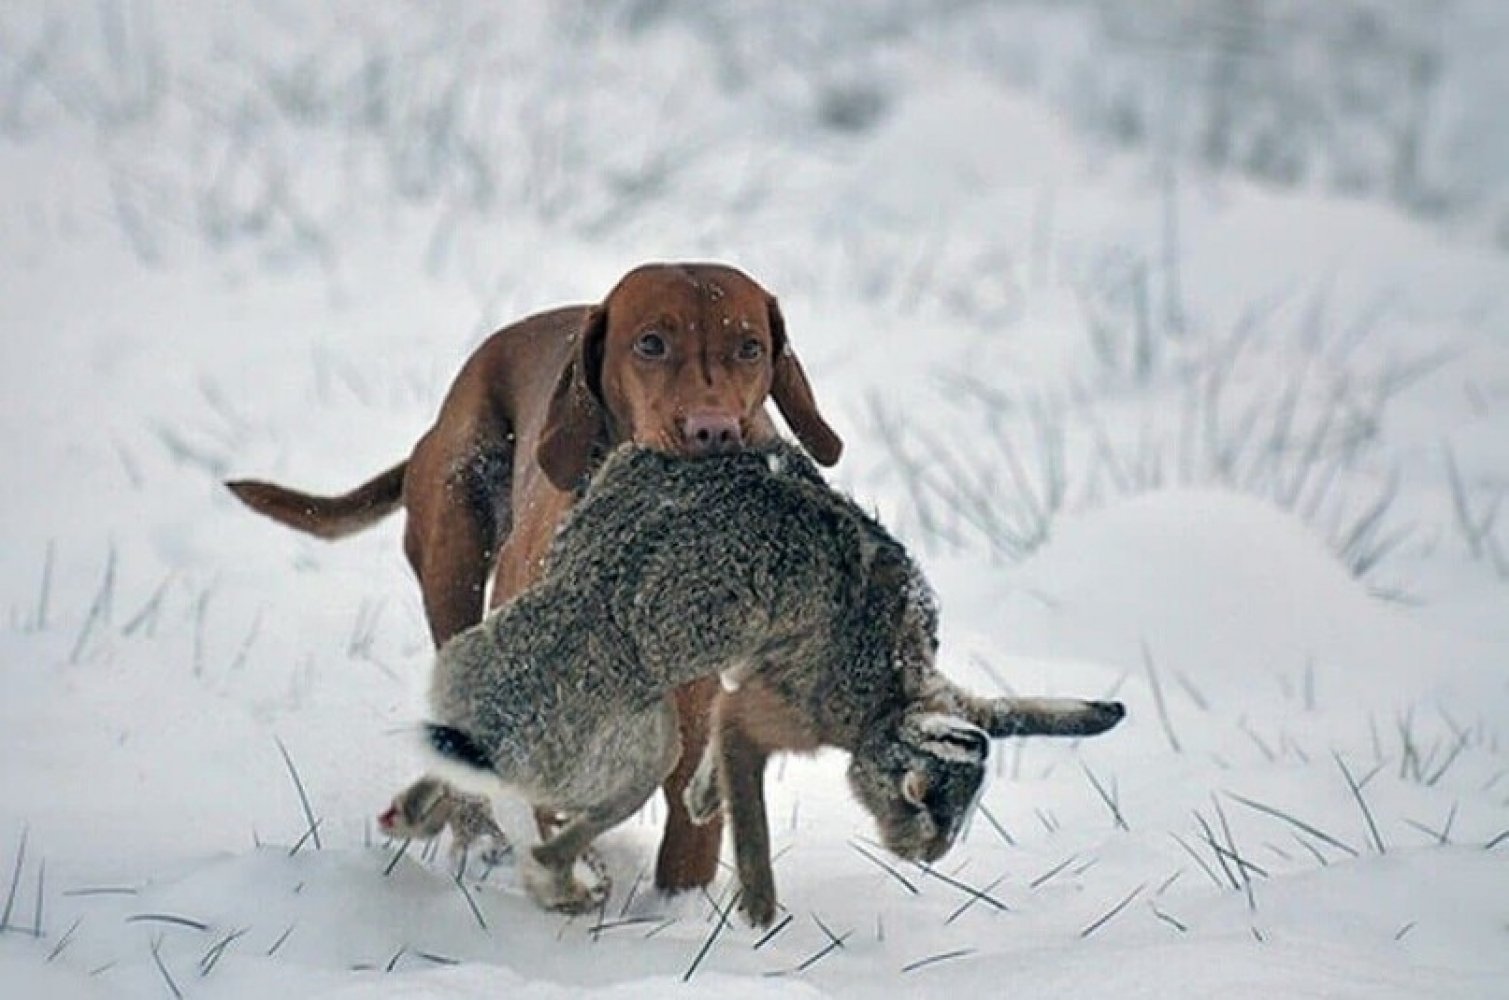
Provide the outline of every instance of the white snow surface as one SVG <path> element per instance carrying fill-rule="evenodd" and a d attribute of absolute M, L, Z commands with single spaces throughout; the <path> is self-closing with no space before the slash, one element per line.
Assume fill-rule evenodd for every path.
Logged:
<path fill-rule="evenodd" d="M 1509 482 L 1509 258 L 1477 234 L 1314 188 L 1275 188 L 1083 139 L 1043 96 L 954 56 L 974 8 L 945 6 L 948 29 L 879 35 L 860 64 L 755 57 L 648 6 L 22 3 L 0 10 L 0 425 L 8 472 L 0 508 L 0 991 L 6 997 L 770 996 L 1509 997 L 1509 530 L 1497 515 Z M 400 550 L 401 518 L 331 546 L 250 515 L 219 482 L 250 475 L 326 492 L 347 489 L 407 454 L 464 357 L 488 331 L 539 308 L 598 299 L 630 265 L 675 257 L 732 261 L 779 294 L 793 341 L 847 450 L 833 476 L 911 545 L 942 601 L 944 670 L 979 691 L 1123 698 L 1130 716 L 1103 738 L 996 745 L 982 809 L 936 872 L 884 856 L 833 752 L 774 761 L 767 780 L 783 927 L 771 937 L 715 915 L 734 885 L 727 870 L 707 894 L 665 898 L 647 886 L 664 807 L 657 801 L 599 842 L 616 887 L 602 914 L 570 920 L 532 906 L 511 862 L 456 878 L 446 853 L 383 842 L 372 819 L 420 767 L 414 742 L 431 656 L 416 588 Z M 1072 51 L 1075 10 L 1021 6 L 1023 34 Z M 821 108 L 855 90 L 880 103 L 857 127 L 827 127 Z M 281 744 L 318 820 L 312 834 Z M 767 17 L 781 5 L 759 4 L 724 17 Z"/>

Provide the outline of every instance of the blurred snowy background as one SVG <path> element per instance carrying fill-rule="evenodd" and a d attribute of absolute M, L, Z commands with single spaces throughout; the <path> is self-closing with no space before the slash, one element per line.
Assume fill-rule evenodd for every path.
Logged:
<path fill-rule="evenodd" d="M 0 515 L 0 993 L 19 996 L 294 996 L 666 994 L 716 933 L 685 989 L 735 996 L 982 992 L 1135 996 L 1509 996 L 1509 518 L 1499 518 L 1509 476 L 1509 7 L 1497 0 L 883 2 L 229 3 L 103 0 L 0 7 L 0 434 L 8 469 Z M 790 918 L 772 938 L 715 920 L 730 891 L 666 900 L 643 888 L 658 833 L 660 803 L 603 841 L 619 890 L 599 917 L 569 921 L 532 908 L 508 865 L 454 882 L 444 858 L 382 844 L 369 820 L 418 766 L 405 729 L 422 715 L 429 644 L 394 522 L 331 548 L 249 515 L 217 485 L 228 474 L 343 490 L 408 453 L 464 357 L 492 330 L 539 308 L 598 299 L 634 263 L 679 257 L 728 260 L 777 293 L 822 405 L 849 443 L 834 480 L 877 509 L 919 555 L 943 598 L 945 668 L 974 687 L 1125 698 L 1132 718 L 1103 740 L 1003 747 L 980 817 L 937 872 L 875 866 L 836 754 L 772 767 L 776 875 Z M 315 837 L 278 740 L 308 793 Z"/>

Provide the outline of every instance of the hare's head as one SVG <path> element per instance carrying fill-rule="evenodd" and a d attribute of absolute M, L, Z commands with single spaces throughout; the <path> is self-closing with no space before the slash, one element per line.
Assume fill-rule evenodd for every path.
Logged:
<path fill-rule="evenodd" d="M 984 731 L 960 717 L 910 708 L 876 730 L 855 749 L 847 776 L 855 796 L 875 818 L 883 845 L 905 859 L 932 862 L 948 852 L 977 801 L 984 782 L 990 739 Z"/>

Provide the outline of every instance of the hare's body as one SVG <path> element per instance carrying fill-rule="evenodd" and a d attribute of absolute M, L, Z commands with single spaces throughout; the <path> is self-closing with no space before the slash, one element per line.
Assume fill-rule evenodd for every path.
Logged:
<path fill-rule="evenodd" d="M 974 767 L 961 800 L 937 804 L 951 814 L 920 837 L 928 846 L 916 847 L 905 837 L 887 841 L 902 850 L 946 850 L 983 774 L 985 732 L 1099 731 L 1120 719 L 1120 707 L 1066 702 L 1050 724 L 1021 715 L 1018 701 L 974 699 L 954 688 L 932 668 L 937 619 L 931 591 L 900 545 L 850 500 L 826 487 L 807 457 L 787 445 L 691 460 L 626 445 L 608 457 L 552 546 L 541 581 L 482 623 L 456 636 L 439 654 L 431 694 L 430 743 L 456 774 L 487 777 L 520 792 L 534 807 L 566 815 L 566 826 L 532 851 L 527 884 L 541 904 L 569 910 L 589 906 L 594 897 L 571 876 L 572 865 L 595 836 L 636 811 L 676 763 L 680 749 L 670 691 L 690 681 L 718 673 L 730 689 L 753 676 L 801 717 L 819 742 L 855 753 L 852 775 L 875 773 L 888 789 L 855 788 L 886 828 L 877 797 L 917 794 L 924 779 L 941 788 L 942 771 L 935 767 L 906 786 L 900 782 L 913 758 L 891 752 L 891 740 L 958 741 L 943 757 Z"/>

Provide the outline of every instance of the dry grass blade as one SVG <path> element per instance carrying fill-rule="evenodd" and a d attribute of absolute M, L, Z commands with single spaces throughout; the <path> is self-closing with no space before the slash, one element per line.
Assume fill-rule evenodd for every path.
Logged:
<path fill-rule="evenodd" d="M 241 928 L 227 934 L 209 948 L 201 959 L 199 965 L 199 974 L 201 978 L 207 977 L 218 963 L 229 946 L 248 932 L 250 928 Z"/>
<path fill-rule="evenodd" d="M 1162 688 L 1151 652 L 1145 638 L 1141 643 L 1141 651 L 1159 719 L 1171 749 L 1176 753 L 1182 753 L 1182 748 L 1169 716 Z"/>
<path fill-rule="evenodd" d="M 1078 859 L 1079 854 L 1073 854 L 1029 883 L 1029 888 L 1036 889 L 1047 883 L 1065 870 Z"/>
<path fill-rule="evenodd" d="M 318 824 L 314 815 L 304 786 L 298 771 L 286 747 L 280 739 L 275 737 L 275 742 L 293 782 L 305 816 L 307 824 L 306 828 L 312 835 L 316 850 L 322 850 L 322 844 L 317 828 Z"/>
<path fill-rule="evenodd" d="M 1226 795 L 1233 800 L 1250 808 L 1285 822 L 1310 835 L 1340 850 L 1354 858 L 1359 856 L 1359 851 L 1310 824 L 1276 808 L 1228 791 Z"/>
<path fill-rule="evenodd" d="M 1115 825 L 1124 831 L 1129 831 L 1129 827 L 1124 818 L 1116 798 L 1111 795 L 1088 766 L 1081 761 L 1080 765 L 1090 783 L 1112 814 Z"/>
<path fill-rule="evenodd" d="M 9 927 L 21 876 L 23 869 L 29 833 L 29 828 L 23 827 L 18 848 L 11 882 L 3 912 L 0 916 L 0 932 Z"/>
<path fill-rule="evenodd" d="M 161 958 L 160 951 L 163 939 L 160 935 L 151 945 L 150 952 L 156 966 L 172 994 L 176 1000 L 182 1000 L 183 994 Z"/>
<path fill-rule="evenodd" d="M 382 871 L 382 875 L 386 877 L 390 876 L 395 867 L 405 854 L 412 843 L 412 838 L 406 838 L 392 856 Z"/>
<path fill-rule="evenodd" d="M 50 963 L 62 953 L 70 943 L 75 932 L 82 922 L 83 916 L 79 915 L 47 955 L 45 962 Z"/>
<path fill-rule="evenodd" d="M 1139 895 L 1145 890 L 1147 883 L 1143 883 L 1130 892 L 1127 896 L 1108 911 L 1081 931 L 1079 936 L 1083 939 L 1087 938 L 1113 919 L 1129 905 Z"/>
<path fill-rule="evenodd" d="M 911 894 L 916 895 L 920 893 L 917 887 L 893 866 L 870 852 L 856 842 L 850 840 L 850 846 L 862 856 L 889 874 Z"/>
<path fill-rule="evenodd" d="M 982 802 L 978 807 L 980 813 L 1006 844 L 1013 847 L 1017 846 L 1016 840 Z"/>
<path fill-rule="evenodd" d="M 484 917 L 477 903 L 465 886 L 459 871 L 453 879 L 454 884 L 464 898 L 481 929 L 486 930 L 488 926 Z"/>
<path fill-rule="evenodd" d="M 297 924 L 290 924 L 285 930 L 273 943 L 265 953 L 266 957 L 271 957 L 279 951 L 292 934 Z"/>
<path fill-rule="evenodd" d="M 973 897 L 977 897 L 1001 912 L 1009 912 L 1009 907 L 988 894 L 987 890 L 979 889 L 953 877 L 945 874 L 930 865 L 918 862 L 917 867 L 925 873 L 952 887 Z"/>
<path fill-rule="evenodd" d="M 1483 850 L 1492 850 L 1502 844 L 1509 840 L 1509 829 L 1506 829 L 1492 838 L 1483 845 Z"/>
<path fill-rule="evenodd" d="M 794 921 L 794 914 L 788 913 L 785 917 L 759 938 L 755 943 L 752 950 L 759 950 L 767 944 L 788 927 Z"/>
<path fill-rule="evenodd" d="M 712 930 L 701 946 L 683 975 L 682 982 L 689 982 L 719 936 L 727 925 L 730 914 L 743 894 L 740 889 L 735 889 L 731 894 L 727 904 L 718 911 L 716 921 Z"/>
<path fill-rule="evenodd" d="M 971 897 L 954 910 L 944 921 L 945 926 L 951 924 L 976 904 L 986 894 L 992 891 L 1005 881 L 1007 875 L 1003 873 L 981 891 L 981 896 Z"/>
<path fill-rule="evenodd" d="M 964 948 L 938 954 L 914 961 L 902 967 L 901 972 L 905 974 L 913 972 L 928 966 L 968 956 L 975 953 L 975 949 L 969 948 Z"/>
<path fill-rule="evenodd" d="M 1230 887 L 1218 877 L 1215 872 L 1196 851 L 1175 832 L 1170 831 L 1170 835 L 1207 875 L 1216 887 L 1222 889 Z"/>
<path fill-rule="evenodd" d="M 191 918 L 173 914 L 161 913 L 143 913 L 130 915 L 124 921 L 128 923 L 143 922 L 163 923 L 188 928 L 202 932 L 209 930 L 209 925 L 204 922 Z"/>
<path fill-rule="evenodd" d="M 1371 811 L 1367 804 L 1360 787 L 1339 755 L 1333 752 L 1333 757 L 1341 771 L 1365 819 L 1371 840 L 1377 853 L 1384 855 L 1387 851 Z"/>

